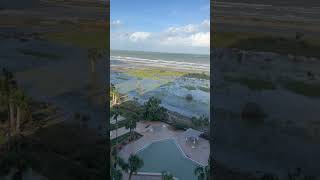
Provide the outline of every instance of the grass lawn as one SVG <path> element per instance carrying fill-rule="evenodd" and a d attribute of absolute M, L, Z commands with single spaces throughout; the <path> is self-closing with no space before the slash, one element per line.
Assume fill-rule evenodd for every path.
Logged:
<path fill-rule="evenodd" d="M 261 79 L 257 79 L 245 77 L 239 77 L 225 76 L 225 80 L 228 81 L 238 83 L 242 85 L 247 86 L 249 89 L 258 91 L 261 90 L 272 90 L 276 89 L 276 86 L 270 81 L 263 80 Z"/>

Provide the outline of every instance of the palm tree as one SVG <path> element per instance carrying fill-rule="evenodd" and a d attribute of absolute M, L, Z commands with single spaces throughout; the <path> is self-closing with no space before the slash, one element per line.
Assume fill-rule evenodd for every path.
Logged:
<path fill-rule="evenodd" d="M 129 180 L 131 180 L 133 174 L 137 173 L 139 169 L 143 167 L 144 163 L 142 159 L 140 159 L 137 155 L 133 155 L 131 154 L 129 158 L 128 163 L 123 165 L 122 167 L 125 171 L 129 173 Z"/>
<path fill-rule="evenodd" d="M 130 130 L 130 136 L 132 139 L 133 135 L 133 129 L 135 129 L 137 125 L 138 117 L 139 116 L 135 113 L 132 113 L 131 117 L 129 118 L 128 119 L 125 125 L 125 128 Z"/>
<path fill-rule="evenodd" d="M 28 102 L 27 98 L 24 93 L 20 90 L 16 90 L 14 93 L 14 97 L 13 101 L 17 108 L 16 118 L 16 129 L 15 129 L 17 134 L 21 133 L 20 132 L 20 127 L 22 115 L 24 114 L 28 107 Z"/>
<path fill-rule="evenodd" d="M 110 103 L 111 103 L 110 105 L 111 107 L 120 103 L 120 94 L 114 84 L 111 84 L 110 89 Z"/>
<path fill-rule="evenodd" d="M 120 111 L 118 106 L 114 106 L 111 110 L 111 114 L 110 112 L 111 117 L 113 117 L 116 121 L 116 147 L 118 144 L 118 118 L 121 114 L 121 111 Z"/>
<path fill-rule="evenodd" d="M 1 98 L 5 104 L 7 104 L 8 113 L 9 125 L 9 139 L 11 139 L 12 129 L 14 126 L 14 114 L 13 93 L 17 88 L 17 84 L 13 74 L 5 68 L 2 69 L 1 86 Z"/>
<path fill-rule="evenodd" d="M 96 63 L 97 59 L 102 57 L 102 54 L 100 50 L 96 48 L 91 48 L 93 49 L 89 49 L 88 52 L 88 58 L 90 62 L 91 70 L 92 73 L 95 73 L 96 71 Z"/>
<path fill-rule="evenodd" d="M 163 172 L 162 173 L 162 180 L 174 180 L 174 176 L 169 172 L 165 172 L 167 171 Z"/>
<path fill-rule="evenodd" d="M 194 173 L 198 178 L 198 180 L 209 180 L 209 170 L 210 172 L 209 167 L 208 165 L 204 167 L 202 166 L 197 167 L 194 171 Z"/>

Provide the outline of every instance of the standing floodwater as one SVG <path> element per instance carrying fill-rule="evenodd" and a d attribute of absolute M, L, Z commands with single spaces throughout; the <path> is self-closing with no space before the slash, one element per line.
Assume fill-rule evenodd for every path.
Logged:
<path fill-rule="evenodd" d="M 129 98 L 136 97 L 142 103 L 153 96 L 162 100 L 162 105 L 171 111 L 177 112 L 188 117 L 205 115 L 209 117 L 209 105 L 210 93 L 209 84 L 210 86 L 209 70 L 210 64 L 209 55 L 180 54 L 174 53 L 164 53 L 129 51 L 111 51 L 111 82 L 118 88 L 120 93 L 127 94 Z"/>

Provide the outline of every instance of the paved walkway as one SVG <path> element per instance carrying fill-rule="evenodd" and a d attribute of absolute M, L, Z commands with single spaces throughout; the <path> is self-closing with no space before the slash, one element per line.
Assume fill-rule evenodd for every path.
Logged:
<path fill-rule="evenodd" d="M 121 127 L 120 129 L 119 127 L 117 134 L 118 132 L 118 137 L 129 132 L 131 130 L 124 128 L 126 127 Z M 114 131 L 110 131 L 110 138 L 111 140 L 115 138 L 116 138 L 116 130 L 112 130 Z"/>
<path fill-rule="evenodd" d="M 175 130 L 169 125 L 165 123 L 161 122 L 151 122 L 138 122 L 137 127 L 135 131 L 143 135 L 141 138 L 123 147 L 119 154 L 122 158 L 127 159 L 131 154 L 135 154 L 138 150 L 151 143 L 158 140 L 171 138 L 176 140 L 185 154 L 191 159 L 203 165 L 207 165 L 208 163 L 210 148 L 209 142 L 203 138 L 199 138 L 198 144 L 194 146 L 194 147 L 190 144 L 185 141 L 185 136 L 184 131 L 179 130 Z"/>
<path fill-rule="evenodd" d="M 125 117 L 124 117 L 120 115 L 119 115 L 117 120 L 119 124 L 120 120 L 121 121 L 125 120 Z M 115 124 L 116 123 L 116 119 L 115 121 L 114 117 L 111 117 L 110 119 L 110 123 L 113 124 Z"/>

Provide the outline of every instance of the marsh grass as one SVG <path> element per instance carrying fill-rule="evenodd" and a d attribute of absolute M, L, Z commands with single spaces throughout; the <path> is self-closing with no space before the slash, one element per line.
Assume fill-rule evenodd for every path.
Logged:
<path fill-rule="evenodd" d="M 210 92 L 210 88 L 201 86 L 199 86 L 198 89 L 205 92 Z"/>
<path fill-rule="evenodd" d="M 214 37 L 214 41 L 215 47 L 226 48 L 237 48 L 245 50 L 250 50 L 268 52 L 273 52 L 281 54 L 286 54 L 284 55 L 291 54 L 300 56 L 315 57 L 320 57 L 320 51 L 319 53 L 320 45 L 320 39 L 314 38 L 303 38 L 297 41 L 294 36 L 290 37 L 283 37 L 275 36 L 267 34 L 248 32 L 216 32 Z"/>
<path fill-rule="evenodd" d="M 184 75 L 185 77 L 192 78 L 202 79 L 206 80 L 210 80 L 210 75 L 203 73 L 188 73 Z"/>
<path fill-rule="evenodd" d="M 319 98 L 320 96 L 320 85 L 319 83 L 315 84 L 306 83 L 301 81 L 297 81 L 291 80 L 293 81 L 282 82 L 283 86 L 288 90 L 295 93 L 303 95 L 309 97 L 315 97 Z"/>
<path fill-rule="evenodd" d="M 55 59 L 59 59 L 63 56 L 59 55 L 50 53 L 46 53 L 32 50 L 28 49 L 18 49 L 18 51 L 22 54 L 29 56 L 32 56 L 38 58 Z"/>
<path fill-rule="evenodd" d="M 125 72 L 130 76 L 132 76 L 137 78 L 144 79 L 160 80 L 166 77 L 168 78 L 173 77 L 180 77 L 186 74 L 185 72 L 176 71 L 172 71 L 157 69 L 132 69 Z"/>
<path fill-rule="evenodd" d="M 275 83 L 274 85 L 273 82 L 265 80 L 252 78 L 244 77 L 239 77 L 225 76 L 225 80 L 228 81 L 238 83 L 242 85 L 246 86 L 250 89 L 255 91 L 266 90 L 272 90 L 276 89 Z"/>
<path fill-rule="evenodd" d="M 77 31 L 68 30 L 61 32 L 49 32 L 42 35 L 43 38 L 52 41 L 60 43 L 69 44 L 77 46 L 84 48 L 98 48 L 107 49 L 109 48 L 108 43 L 109 39 L 108 34 L 106 30 L 85 30 L 81 29 L 83 30 L 75 30 Z"/>
<path fill-rule="evenodd" d="M 188 90 L 195 90 L 197 89 L 193 86 L 189 85 L 185 86 L 182 87 Z"/>

